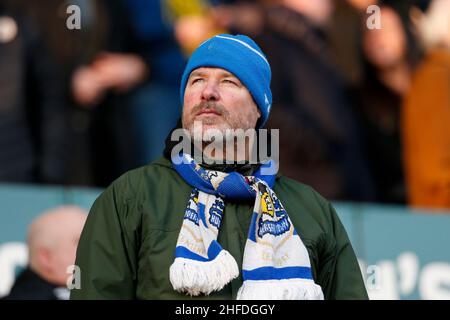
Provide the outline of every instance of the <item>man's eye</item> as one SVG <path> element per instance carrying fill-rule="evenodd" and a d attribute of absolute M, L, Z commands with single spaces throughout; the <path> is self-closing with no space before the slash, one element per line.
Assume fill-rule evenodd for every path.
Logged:
<path fill-rule="evenodd" d="M 192 84 L 194 84 L 202 81 L 204 79 L 202 78 L 194 78 L 191 83 Z"/>
<path fill-rule="evenodd" d="M 237 86 L 237 83 L 235 81 L 227 79 L 224 79 L 223 82 L 225 83 L 232 84 Z"/>

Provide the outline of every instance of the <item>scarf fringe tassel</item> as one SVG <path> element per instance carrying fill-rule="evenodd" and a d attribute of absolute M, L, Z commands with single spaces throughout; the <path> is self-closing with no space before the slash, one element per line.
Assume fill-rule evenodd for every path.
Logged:
<path fill-rule="evenodd" d="M 268 281 L 260 280 L 249 280 L 244 282 L 237 295 L 237 300 L 322 300 L 324 299 L 322 291 L 320 286 L 316 284 L 312 280 L 291 279 L 287 280 L 272 280 Z"/>
<path fill-rule="evenodd" d="M 170 280 L 174 289 L 180 292 L 185 292 L 192 296 L 196 296 L 202 293 L 208 295 L 212 292 L 221 290 L 228 283 L 239 275 L 239 270 L 236 261 L 226 250 L 222 250 L 214 260 L 206 262 L 195 261 L 182 258 L 176 258 L 170 269 Z"/>

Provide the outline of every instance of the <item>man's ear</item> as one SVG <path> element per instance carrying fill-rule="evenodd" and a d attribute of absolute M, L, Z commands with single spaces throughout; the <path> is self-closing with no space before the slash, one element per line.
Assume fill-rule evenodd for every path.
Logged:
<path fill-rule="evenodd" d="M 260 117 L 261 119 L 261 112 L 259 108 L 257 107 L 258 120 Z"/>

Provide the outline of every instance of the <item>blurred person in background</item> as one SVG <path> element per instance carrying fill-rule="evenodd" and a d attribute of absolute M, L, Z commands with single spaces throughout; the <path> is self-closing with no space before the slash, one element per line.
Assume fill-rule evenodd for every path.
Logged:
<path fill-rule="evenodd" d="M 403 98 L 409 90 L 412 72 L 419 59 L 419 49 L 409 29 L 408 11 L 404 11 L 403 15 L 393 7 L 381 4 L 381 29 L 367 29 L 366 20 L 362 21 L 363 38 L 362 42 L 365 62 L 364 80 L 357 91 L 354 107 L 363 132 L 362 140 L 366 150 L 371 172 L 375 183 L 376 201 L 388 203 L 405 203 L 406 195 L 403 171 L 402 152 L 402 147 L 400 135 L 400 117 Z"/>
<path fill-rule="evenodd" d="M 127 169 L 133 168 L 144 165 L 161 156 L 163 152 L 165 138 L 180 116 L 180 106 L 178 98 L 179 82 L 186 61 L 182 50 L 176 40 L 174 31 L 177 15 L 187 10 L 189 1 L 162 0 L 164 1 L 132 0 L 123 2 L 130 18 L 130 25 L 136 41 L 136 53 L 144 59 L 150 68 L 150 75 L 131 93 L 126 101 L 126 111 L 129 115 L 131 125 L 129 129 L 132 143 L 130 159 Z"/>
<path fill-rule="evenodd" d="M 74 206 L 61 206 L 48 211 L 37 217 L 31 224 L 28 231 L 27 239 L 27 243 L 29 251 L 29 262 L 27 268 L 20 273 L 13 286 L 9 294 L 5 299 L 12 300 L 67 300 L 69 297 L 69 291 L 67 285 L 70 275 L 67 271 L 68 267 L 74 265 L 75 261 L 76 251 L 80 235 L 87 217 L 87 213 L 81 208 Z"/>
<path fill-rule="evenodd" d="M 1 0 L 0 5 L 0 137 L 0 181 L 9 182 L 62 183 L 67 175 L 65 146 L 66 118 L 65 109 L 57 66 L 54 62 L 52 56 L 42 40 L 42 31 L 32 18 L 17 6 L 11 2 Z"/>
<path fill-rule="evenodd" d="M 361 48 L 361 40 L 362 38 L 360 25 L 362 17 L 365 17 L 367 5 L 364 9 L 355 6 L 351 0 L 334 0 L 335 8 L 330 18 L 327 30 L 328 39 L 337 71 L 338 71 L 341 78 L 345 83 L 346 87 L 354 87 L 360 84 L 363 76 L 363 68 Z M 372 2 L 377 2 L 373 0 Z"/>
<path fill-rule="evenodd" d="M 92 164 L 92 171 L 93 181 L 96 186 L 106 186 L 128 169 L 132 161 L 134 136 L 132 130 L 135 126 L 130 115 L 130 98 L 136 88 L 147 79 L 149 72 L 149 63 L 137 53 L 139 45 L 132 28 L 130 18 L 123 1 L 118 0 L 110 1 L 97 0 L 92 2 L 78 1 L 82 17 L 91 16 L 91 21 L 86 33 L 91 34 L 90 44 L 92 50 L 84 55 L 84 59 L 76 64 L 69 83 L 72 97 L 78 107 L 88 109 L 90 120 L 88 139 L 89 139 L 88 158 Z"/>
<path fill-rule="evenodd" d="M 327 41 L 325 31 L 333 10 L 333 1 L 329 0 L 312 1 L 300 0 L 281 0 L 268 4 L 263 1 L 256 5 L 240 0 L 237 5 L 216 7 L 214 15 L 221 26 L 235 32 L 244 32 L 255 37 L 272 62 L 273 77 L 272 86 L 274 94 L 277 98 L 274 102 L 273 114 L 268 124 L 270 128 L 280 128 L 280 170 L 289 177 L 310 185 L 330 199 L 363 200 L 371 200 L 373 195 L 372 184 L 367 165 L 362 153 L 357 125 L 348 98 L 345 94 L 343 84 L 336 70 Z"/>
<path fill-rule="evenodd" d="M 363 31 L 361 27 L 361 21 L 364 20 L 364 22 L 372 15 L 373 11 L 366 12 L 368 8 L 373 5 L 378 5 L 379 0 L 334 0 L 334 4 L 335 8 L 331 16 L 330 21 L 326 29 L 327 36 L 333 60 L 341 78 L 345 83 L 347 90 L 350 91 L 360 86 L 364 76 L 364 62 L 362 48 L 362 35 Z"/>
<path fill-rule="evenodd" d="M 69 173 L 65 181 L 69 184 L 106 186 L 126 169 L 131 150 L 132 135 L 129 129 L 133 126 L 127 110 L 128 95 L 148 77 L 148 62 L 136 53 L 139 46 L 132 30 L 126 8 L 121 0 L 94 0 L 90 1 L 78 0 L 69 1 L 57 0 L 44 0 L 39 2 L 19 1 L 21 8 L 32 16 L 44 31 L 43 43 L 48 47 L 54 57 L 54 61 L 61 73 L 61 83 L 68 115 L 68 133 L 65 137 L 71 152 L 68 162 Z M 66 11 L 71 4 L 79 7 L 80 29 L 70 29 L 65 25 L 72 14 Z"/>
<path fill-rule="evenodd" d="M 450 68 L 450 0 L 434 0 L 432 1 L 419 1 L 417 6 L 411 12 L 419 37 L 426 50 L 426 57 L 415 73 L 411 88 L 405 102 L 402 115 L 405 169 L 409 195 L 408 201 L 410 205 L 418 207 L 450 208 Z"/>

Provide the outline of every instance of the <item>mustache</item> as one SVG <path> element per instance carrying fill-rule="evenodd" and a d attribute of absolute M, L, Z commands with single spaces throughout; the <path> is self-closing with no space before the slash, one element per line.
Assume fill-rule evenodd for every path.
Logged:
<path fill-rule="evenodd" d="M 227 112 L 224 106 L 220 104 L 215 103 L 217 102 L 205 101 L 207 102 L 202 102 L 199 104 L 193 107 L 192 112 L 192 114 L 196 115 L 200 113 L 201 111 L 205 109 L 209 109 L 219 114 L 220 115 L 225 115 L 228 113 Z"/>

